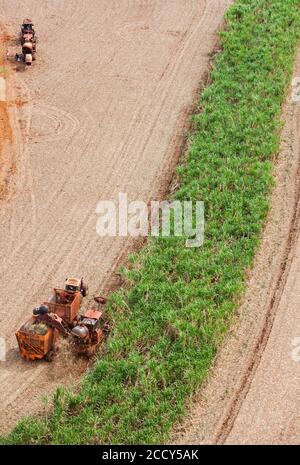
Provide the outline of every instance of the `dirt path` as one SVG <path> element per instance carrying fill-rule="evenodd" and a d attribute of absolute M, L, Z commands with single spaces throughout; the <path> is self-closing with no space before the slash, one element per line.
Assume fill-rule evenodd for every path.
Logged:
<path fill-rule="evenodd" d="M 4 31 L 1 29 L 0 38 L 0 132 L 1 136 L 0 139 L 0 199 L 7 195 L 8 191 L 8 183 L 15 166 L 15 151 L 13 147 L 13 137 L 11 123 L 12 118 L 10 114 L 9 103 L 8 78 L 8 70 L 5 63 L 6 51 L 6 46 L 8 38 Z"/>
<path fill-rule="evenodd" d="M 204 443 L 253 444 L 299 444 L 300 438 L 300 241 L 299 233 L 300 227 L 300 101 L 294 101 L 291 92 L 284 110 L 285 127 L 282 136 L 282 148 L 274 173 L 277 180 L 272 199 L 272 209 L 263 236 L 261 249 L 256 258 L 255 265 L 249 277 L 249 285 L 238 316 L 228 339 L 221 350 L 210 380 L 198 396 L 185 423 L 174 433 L 173 442 L 198 444 Z M 300 76 L 300 50 L 294 72 L 294 79 Z"/>
<path fill-rule="evenodd" d="M 200 78 L 205 72 L 216 39 L 215 33 L 231 0 L 66 0 L 0 0 L 0 15 L 5 19 L 8 30 L 17 32 L 23 16 L 33 17 L 39 35 L 38 60 L 30 70 L 18 74 L 18 92 L 27 96 L 29 102 L 22 110 L 21 126 L 15 120 L 14 135 L 18 140 L 17 173 L 13 181 L 14 188 L 9 202 L 0 206 L 0 336 L 6 339 L 8 350 L 7 362 L 0 362 L 0 426 L 3 432 L 22 415 L 34 412 L 40 407 L 40 397 L 58 383 L 72 381 L 84 367 L 58 360 L 50 366 L 44 363 L 28 364 L 19 359 L 13 333 L 31 312 L 31 308 L 47 297 L 53 285 L 60 285 L 68 275 L 83 275 L 89 284 L 92 293 L 101 292 L 120 257 L 131 243 L 125 238 L 99 238 L 96 233 L 96 205 L 99 200 L 116 199 L 119 192 L 127 192 L 130 199 L 148 200 L 158 195 L 176 162 L 185 136 L 187 117 L 194 101 Z"/>

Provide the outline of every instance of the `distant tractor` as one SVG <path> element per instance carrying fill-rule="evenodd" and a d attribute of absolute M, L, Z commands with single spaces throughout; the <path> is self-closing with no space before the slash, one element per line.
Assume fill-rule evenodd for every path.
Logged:
<path fill-rule="evenodd" d="M 17 61 L 23 61 L 26 65 L 30 66 L 35 59 L 36 53 L 36 35 L 32 21 L 26 18 L 21 26 L 21 33 L 20 40 L 22 48 L 22 54 L 16 54 Z"/>

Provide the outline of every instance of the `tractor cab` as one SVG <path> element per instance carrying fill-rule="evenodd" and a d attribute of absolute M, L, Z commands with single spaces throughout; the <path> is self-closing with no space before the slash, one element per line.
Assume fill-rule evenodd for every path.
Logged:
<path fill-rule="evenodd" d="M 86 296 L 88 292 L 88 288 L 87 285 L 85 285 L 82 278 L 81 279 L 75 278 L 67 278 L 65 284 L 65 289 L 66 291 L 71 293 L 80 292 L 84 298 Z"/>
<path fill-rule="evenodd" d="M 71 334 L 75 337 L 75 341 L 78 342 L 81 340 L 81 342 L 90 343 L 94 343 L 98 341 L 98 336 L 102 323 L 101 319 L 102 317 L 102 312 L 97 311 L 93 310 L 88 310 L 84 315 L 80 315 L 77 325 L 72 329 Z"/>
<path fill-rule="evenodd" d="M 22 25 L 21 26 L 21 43 L 23 43 L 25 41 L 30 40 L 34 42 L 36 42 L 36 38 L 35 31 L 33 26 L 34 26 L 31 20 L 27 19 L 28 20 L 24 20 Z"/>
<path fill-rule="evenodd" d="M 102 320 L 103 312 L 97 310 L 91 309 L 84 314 L 82 320 L 82 324 L 86 326 L 91 332 L 96 330 L 101 327 L 102 323 L 101 318 Z"/>
<path fill-rule="evenodd" d="M 21 26 L 22 33 L 27 32 L 34 32 L 34 25 L 30 19 L 25 19 L 24 18 L 23 23 Z"/>

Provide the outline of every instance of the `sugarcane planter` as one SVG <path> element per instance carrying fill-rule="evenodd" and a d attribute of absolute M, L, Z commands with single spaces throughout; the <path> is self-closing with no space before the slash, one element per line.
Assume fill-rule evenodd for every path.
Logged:
<path fill-rule="evenodd" d="M 56 347 L 55 345 L 59 333 L 66 337 L 68 334 L 68 330 L 62 319 L 56 315 L 49 312 L 49 308 L 43 305 L 33 310 L 33 316 L 16 332 L 16 336 L 21 356 L 24 360 L 31 361 L 44 359 L 47 361 L 52 361 L 56 351 Z"/>

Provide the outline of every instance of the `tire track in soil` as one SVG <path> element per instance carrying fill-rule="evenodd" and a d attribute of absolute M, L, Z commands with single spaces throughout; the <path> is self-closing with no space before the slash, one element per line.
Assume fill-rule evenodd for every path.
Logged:
<path fill-rule="evenodd" d="M 8 87 L 7 70 L 4 62 L 5 52 L 9 37 L 5 31 L 5 30 L 1 23 L 1 29 L 2 33 L 0 37 L 0 87 L 1 85 L 0 94 L 0 132 L 1 136 L 0 141 L 0 195 L 3 199 L 7 193 L 8 185 L 8 177 L 14 166 L 14 159 L 11 147 L 13 142 L 13 135 L 9 115 L 9 105 L 7 101 L 8 95 Z"/>
<path fill-rule="evenodd" d="M 217 433 L 215 439 L 216 444 L 223 444 L 229 436 L 235 421 L 240 411 L 242 404 L 248 393 L 258 367 L 260 363 L 269 339 L 280 301 L 285 288 L 295 254 L 295 249 L 299 236 L 300 214 L 300 163 L 299 163 L 296 180 L 296 204 L 294 209 L 288 241 L 282 262 L 280 274 L 277 280 L 276 290 L 271 298 L 265 318 L 265 323 L 261 333 L 255 345 L 255 349 L 251 360 L 244 373 L 237 391 L 236 396 L 232 401 L 228 411 L 226 417 L 222 422 L 220 429 Z"/>
<path fill-rule="evenodd" d="M 248 279 L 248 287 L 236 319 L 227 338 L 220 351 L 209 380 L 198 394 L 186 420 L 174 432 L 173 441 L 179 444 L 260 444 L 299 443 L 300 425 L 298 416 L 300 396 L 296 394 L 299 376 L 296 365 L 291 363 L 291 353 L 293 335 L 298 336 L 297 331 L 300 327 L 297 311 L 293 314 L 289 307 L 297 307 L 297 293 L 295 287 L 299 249 L 300 206 L 300 104 L 293 102 L 290 94 L 284 109 L 283 115 L 285 126 L 282 135 L 282 147 L 274 171 L 276 186 L 273 191 L 270 214 L 262 238 L 262 244 Z M 300 50 L 295 65 L 294 76 L 300 76 Z"/>

